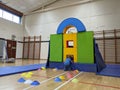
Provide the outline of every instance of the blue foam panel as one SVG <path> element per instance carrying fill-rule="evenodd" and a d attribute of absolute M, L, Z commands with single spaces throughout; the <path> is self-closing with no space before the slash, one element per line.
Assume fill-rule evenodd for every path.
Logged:
<path fill-rule="evenodd" d="M 4 67 L 0 67 L 0 76 L 2 76 L 14 74 L 28 71 L 36 70 L 40 68 L 41 67 L 45 67 L 47 65 L 45 64 L 32 64 L 32 65 L 18 66 L 14 66 Z"/>
<path fill-rule="evenodd" d="M 116 77 L 120 77 L 120 65 L 112 64 L 110 64 L 105 67 L 107 68 L 105 68 L 100 72 L 96 74 L 100 75 L 109 76 Z"/>
<path fill-rule="evenodd" d="M 94 47 L 95 45 L 94 50 L 95 48 L 95 60 L 97 68 L 97 72 L 99 72 L 106 67 L 106 65 L 102 57 L 97 44 L 95 43 Z"/>
<path fill-rule="evenodd" d="M 83 64 L 77 63 L 73 63 L 72 65 L 72 69 L 75 70 L 76 70 L 76 69 L 80 71 L 91 72 L 96 72 L 96 64 Z M 60 62 L 49 62 L 49 66 L 46 68 L 53 68 L 64 69 L 64 63 Z"/>
<path fill-rule="evenodd" d="M 84 64 L 78 63 L 74 63 L 72 67 L 74 71 L 75 69 L 76 71 L 76 69 L 80 71 L 91 72 L 96 72 L 96 64 Z"/>
<path fill-rule="evenodd" d="M 49 62 L 49 66 L 46 67 L 49 68 L 53 68 L 64 69 L 64 63 L 60 62 Z"/>

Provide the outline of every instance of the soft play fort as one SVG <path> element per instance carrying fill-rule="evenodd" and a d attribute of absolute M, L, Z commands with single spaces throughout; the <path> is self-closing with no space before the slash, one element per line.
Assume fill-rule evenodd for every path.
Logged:
<path fill-rule="evenodd" d="M 64 20 L 63 20 L 59 26 L 57 30 L 57 34 L 52 34 L 50 37 L 49 54 L 48 56 L 47 67 L 51 68 L 55 68 L 62 69 L 64 68 L 64 64 L 63 63 L 67 56 L 71 56 L 72 59 L 74 63 L 72 66 L 73 69 L 76 69 L 81 71 L 96 72 L 100 72 L 102 69 L 106 67 L 106 66 L 99 51 L 98 47 L 93 37 L 93 31 L 86 31 L 86 29 L 83 23 L 79 20 L 75 18 L 68 18 Z M 76 32 L 73 32 L 71 28 L 73 27 L 76 28 Z"/>

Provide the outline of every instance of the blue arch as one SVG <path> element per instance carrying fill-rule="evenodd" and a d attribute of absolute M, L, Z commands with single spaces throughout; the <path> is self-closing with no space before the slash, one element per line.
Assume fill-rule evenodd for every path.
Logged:
<path fill-rule="evenodd" d="M 68 26 L 72 26 L 76 27 L 77 31 L 80 32 L 86 31 L 86 29 L 83 23 L 79 20 L 75 18 L 68 18 L 66 19 L 59 24 L 61 25 L 59 25 L 57 30 L 57 34 L 59 34 L 63 33 L 64 29 Z"/>

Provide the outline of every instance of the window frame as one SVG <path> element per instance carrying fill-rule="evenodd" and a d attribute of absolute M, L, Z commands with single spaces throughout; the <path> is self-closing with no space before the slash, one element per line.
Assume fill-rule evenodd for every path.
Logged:
<path fill-rule="evenodd" d="M 2 18 L 13 22 L 19 24 L 21 24 L 21 16 L 19 16 L 15 14 L 5 10 L 0 8 L 0 9 L 2 12 L 2 14 L 0 18 Z M 8 14 L 12 15 L 11 20 L 4 16 L 7 14 Z M 15 21 L 14 18 L 15 17 L 16 17 L 20 20 L 19 21 Z M 8 15 L 8 17 L 9 17 L 9 16 Z"/>
<path fill-rule="evenodd" d="M 13 22 L 20 24 L 21 24 L 21 20 L 23 15 L 23 13 L 12 8 L 2 3 L 0 3 L 0 10 L 2 10 L 2 17 L 0 17 L 1 18 L 3 18 L 3 11 L 5 11 L 13 15 L 12 17 L 13 17 L 15 14 L 15 16 L 19 17 L 19 22 L 15 22 L 13 19 L 13 18 L 12 19 L 12 23 Z M 9 21 L 11 21 L 10 19 Z M 7 18 L 7 20 L 8 20 L 8 19 Z"/>

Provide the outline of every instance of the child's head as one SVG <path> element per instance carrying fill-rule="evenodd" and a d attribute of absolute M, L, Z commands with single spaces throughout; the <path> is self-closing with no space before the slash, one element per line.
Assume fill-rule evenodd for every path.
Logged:
<path fill-rule="evenodd" d="M 70 58 L 74 63 L 74 56 L 72 55 L 66 55 L 66 58 Z"/>
<path fill-rule="evenodd" d="M 70 58 L 70 55 L 67 55 L 66 58 Z"/>

